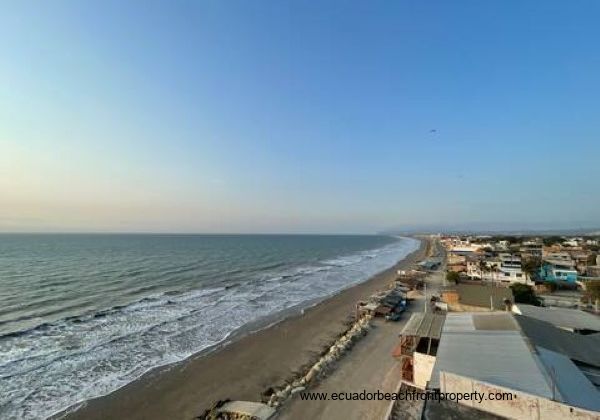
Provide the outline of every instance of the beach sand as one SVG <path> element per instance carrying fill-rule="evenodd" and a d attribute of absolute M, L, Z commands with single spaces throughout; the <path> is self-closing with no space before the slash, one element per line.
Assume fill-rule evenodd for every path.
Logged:
<path fill-rule="evenodd" d="M 429 241 L 422 241 L 420 248 L 395 265 L 364 282 L 343 291 L 298 314 L 261 330 L 243 335 L 239 334 L 232 342 L 213 351 L 199 354 L 179 363 L 163 368 L 157 368 L 126 386 L 106 396 L 89 401 L 82 407 L 67 414 L 66 419 L 191 419 L 201 414 L 215 402 L 221 399 L 260 401 L 262 393 L 271 386 L 280 384 L 315 359 L 325 346 L 332 342 L 338 334 L 346 328 L 346 324 L 354 312 L 356 302 L 387 286 L 396 274 L 396 270 L 407 268 L 426 254 Z"/>

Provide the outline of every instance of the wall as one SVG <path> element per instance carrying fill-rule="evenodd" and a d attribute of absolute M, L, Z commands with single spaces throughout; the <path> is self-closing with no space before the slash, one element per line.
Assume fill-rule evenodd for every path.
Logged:
<path fill-rule="evenodd" d="M 418 388 L 425 389 L 428 381 L 430 380 L 434 365 L 436 360 L 435 356 L 426 355 L 425 353 L 414 352 L 413 357 L 414 383 Z"/>
<path fill-rule="evenodd" d="M 487 394 L 501 392 L 515 395 L 512 401 L 495 401 L 485 400 L 480 403 L 476 401 L 461 401 L 458 403 L 510 419 L 557 420 L 573 419 L 586 420 L 595 420 L 599 419 L 599 413 L 571 406 L 542 397 L 487 383 L 447 372 L 440 372 L 440 386 L 442 392 L 456 392 L 465 393 L 478 392 Z"/>
<path fill-rule="evenodd" d="M 441 299 L 445 302 L 449 304 L 453 304 L 458 303 L 459 299 L 459 295 L 456 291 L 452 291 L 448 290 L 450 291 L 445 291 L 441 293 Z"/>

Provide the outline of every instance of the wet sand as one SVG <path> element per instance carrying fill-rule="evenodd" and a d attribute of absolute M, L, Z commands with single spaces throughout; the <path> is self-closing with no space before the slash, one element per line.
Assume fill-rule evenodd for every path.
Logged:
<path fill-rule="evenodd" d="M 396 270 L 407 268 L 424 256 L 427 251 L 427 241 L 422 241 L 420 248 L 392 267 L 382 272 L 365 282 L 345 290 L 296 315 L 253 333 L 237 334 L 231 343 L 207 353 L 201 353 L 177 364 L 153 370 L 139 379 L 108 395 L 89 401 L 82 407 L 65 415 L 67 419 L 193 419 L 219 399 L 235 399 L 260 401 L 262 393 L 271 386 L 280 384 L 317 357 L 324 347 L 333 341 L 337 335 L 345 329 L 347 321 L 353 316 L 356 302 L 387 286 L 396 274 Z"/>

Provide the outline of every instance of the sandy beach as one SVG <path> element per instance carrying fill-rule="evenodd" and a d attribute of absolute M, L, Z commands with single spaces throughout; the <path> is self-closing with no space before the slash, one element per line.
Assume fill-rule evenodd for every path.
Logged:
<path fill-rule="evenodd" d="M 296 315 L 291 316 L 271 326 L 252 333 L 240 334 L 228 344 L 208 353 L 201 353 L 177 364 L 153 370 L 139 379 L 108 395 L 87 402 L 81 407 L 64 415 L 68 419 L 98 419 L 117 418 L 140 419 L 192 419 L 220 399 L 237 399 L 259 401 L 263 392 L 271 386 L 280 384 L 309 363 L 341 332 L 352 315 L 357 301 L 365 298 L 385 286 L 394 278 L 397 269 L 406 268 L 423 257 L 427 251 L 427 241 L 422 241 L 420 248 L 393 266 L 365 282 L 345 290 Z"/>

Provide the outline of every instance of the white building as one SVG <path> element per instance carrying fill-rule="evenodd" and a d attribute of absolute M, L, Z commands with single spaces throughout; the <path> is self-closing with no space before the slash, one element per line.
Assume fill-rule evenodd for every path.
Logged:
<path fill-rule="evenodd" d="M 500 254 L 497 260 L 484 260 L 484 268 L 480 261 L 474 259 L 467 261 L 467 275 L 473 278 L 480 279 L 491 282 L 514 283 L 522 283 L 530 285 L 534 284 L 533 280 L 528 279 L 526 275 L 522 270 L 521 262 L 521 258 L 517 256 L 509 254 Z"/>

